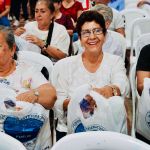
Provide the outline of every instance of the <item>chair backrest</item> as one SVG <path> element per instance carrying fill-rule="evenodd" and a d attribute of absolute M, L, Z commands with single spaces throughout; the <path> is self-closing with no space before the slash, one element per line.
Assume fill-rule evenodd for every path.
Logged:
<path fill-rule="evenodd" d="M 40 72 L 44 66 L 47 70 L 49 74 L 49 78 L 50 80 L 51 73 L 53 66 L 53 64 L 51 60 L 45 56 L 41 54 L 33 52 L 27 51 L 19 51 L 18 54 L 18 59 L 19 61 L 23 61 L 30 64 L 35 65 L 36 68 L 37 66 L 37 70 L 38 68 Z"/>
<path fill-rule="evenodd" d="M 145 39 L 143 41 L 140 37 L 144 34 L 150 33 L 150 18 L 139 18 L 135 20 L 134 19 L 131 29 L 131 58 L 133 55 L 133 51 L 135 47 L 135 43 L 138 45 L 141 45 L 142 43 L 144 44 L 148 44 L 148 41 L 150 44 L 150 40 L 149 40 L 150 38 L 147 37 L 150 37 L 146 35 L 146 37 L 141 37 Z M 136 43 L 136 42 L 139 37 L 141 39 Z M 140 48 L 142 48 L 141 46 Z M 147 38 L 149 39 L 146 39 Z M 140 41 L 140 44 L 139 43 Z"/>
<path fill-rule="evenodd" d="M 146 34 L 141 35 L 137 40 L 135 44 L 135 55 L 136 59 L 138 59 L 141 49 L 145 46 L 149 44 L 150 44 L 150 33 L 146 33 Z"/>
<path fill-rule="evenodd" d="M 125 0 L 125 8 L 136 8 L 137 6 L 137 4 L 138 0 Z"/>
<path fill-rule="evenodd" d="M 0 132 L 0 149 L 3 150 L 26 150 L 26 149 L 21 142 L 20 142 L 14 138 L 2 132 Z"/>
<path fill-rule="evenodd" d="M 133 9 L 125 9 L 122 11 L 121 12 L 122 16 L 124 17 L 125 25 L 125 31 L 127 44 L 127 48 L 129 48 L 130 50 L 131 46 L 131 30 L 133 22 L 135 19 L 140 18 L 148 17 L 149 16 L 146 11 L 136 8 L 131 8 Z"/>
<path fill-rule="evenodd" d="M 61 139 L 53 146 L 51 150 L 91 150 L 131 150 L 135 150 L 139 149 L 144 150 L 149 150 L 150 148 L 150 146 L 143 142 L 127 135 L 119 133 L 107 131 L 92 131 L 90 132 L 82 132 L 74 134 L 68 135 Z"/>
<path fill-rule="evenodd" d="M 123 60 L 125 60 L 126 50 L 126 39 L 119 33 L 109 30 L 107 31 L 112 34 L 110 35 L 112 36 L 114 40 L 119 41 L 119 43 L 120 43 L 123 55 Z"/>
<path fill-rule="evenodd" d="M 136 93 L 137 89 L 136 84 L 136 63 L 135 63 L 130 70 L 129 77 L 129 79 L 131 87 L 132 101 L 132 123 L 131 134 L 134 138 L 135 136 L 135 126 L 136 112 L 136 105 L 135 107 L 136 103 L 137 93 L 136 95 L 137 91 Z"/>

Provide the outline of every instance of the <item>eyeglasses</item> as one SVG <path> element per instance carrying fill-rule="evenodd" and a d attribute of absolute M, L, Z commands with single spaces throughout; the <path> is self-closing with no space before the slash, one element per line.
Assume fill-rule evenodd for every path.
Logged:
<path fill-rule="evenodd" d="M 95 35 L 99 35 L 103 33 L 102 29 L 100 28 L 93 28 L 95 29 L 88 30 L 88 29 L 86 30 L 82 30 L 81 32 L 81 36 L 84 37 L 89 37 L 91 34 L 92 33 Z"/>

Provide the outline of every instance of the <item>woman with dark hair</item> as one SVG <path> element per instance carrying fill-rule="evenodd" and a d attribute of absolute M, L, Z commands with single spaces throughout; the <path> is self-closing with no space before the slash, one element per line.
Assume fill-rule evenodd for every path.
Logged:
<path fill-rule="evenodd" d="M 67 56 L 70 42 L 70 39 L 66 29 L 65 28 L 65 27 L 55 22 L 53 22 L 54 13 L 55 9 L 53 3 L 48 0 L 38 0 L 36 4 L 35 11 L 35 21 L 27 23 L 24 27 L 18 28 L 15 32 L 16 35 L 24 38 L 34 44 L 35 44 L 41 48 L 43 54 L 47 56 L 54 62 Z"/>
<path fill-rule="evenodd" d="M 63 136 L 64 136 L 67 131 L 65 119 L 65 113 L 69 104 L 71 95 L 73 94 L 75 89 L 82 85 L 86 84 L 90 84 L 93 88 L 93 90 L 105 97 L 108 98 L 112 96 L 125 96 L 128 91 L 128 80 L 126 76 L 126 72 L 123 61 L 121 57 L 102 52 L 102 47 L 105 40 L 106 31 L 105 22 L 103 16 L 96 11 L 85 11 L 80 16 L 77 21 L 76 30 L 79 36 L 82 45 L 84 49 L 82 54 L 81 54 L 61 60 L 55 64 L 52 75 L 55 79 L 54 81 L 52 77 L 52 82 L 56 89 L 57 93 L 57 100 L 55 104 L 57 117 L 58 117 L 57 134 L 57 140 Z"/>

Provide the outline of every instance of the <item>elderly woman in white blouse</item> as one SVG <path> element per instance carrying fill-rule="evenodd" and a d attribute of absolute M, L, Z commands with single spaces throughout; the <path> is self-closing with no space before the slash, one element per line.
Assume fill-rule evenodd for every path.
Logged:
<path fill-rule="evenodd" d="M 121 57 L 106 53 L 102 52 L 102 47 L 105 40 L 106 30 L 105 23 L 104 19 L 102 15 L 95 11 L 86 11 L 78 18 L 77 25 L 77 31 L 81 41 L 81 43 L 84 48 L 83 53 L 78 55 L 61 60 L 55 64 L 53 72 L 53 85 L 55 86 L 57 93 L 56 109 L 58 120 L 57 130 L 63 134 L 58 133 L 58 138 L 61 138 L 67 130 L 65 122 L 63 118 L 64 117 L 64 113 L 67 109 L 68 105 L 70 101 L 70 98 L 74 91 L 76 89 L 80 86 L 86 84 L 90 84 L 93 88 L 93 90 L 97 92 L 106 98 L 113 96 L 125 96 L 128 91 L 128 80 L 126 75 L 126 71 L 123 60 Z"/>
<path fill-rule="evenodd" d="M 53 3 L 48 0 L 38 0 L 36 4 L 35 11 L 35 21 L 27 23 L 24 27 L 22 27 L 18 28 L 15 32 L 15 35 L 20 36 L 24 38 L 28 41 L 34 44 L 35 44 L 41 48 L 43 54 L 50 58 L 53 62 L 55 62 L 67 56 L 70 42 L 70 38 L 65 27 L 55 22 L 53 22 L 53 20 L 55 8 L 53 4 Z"/>

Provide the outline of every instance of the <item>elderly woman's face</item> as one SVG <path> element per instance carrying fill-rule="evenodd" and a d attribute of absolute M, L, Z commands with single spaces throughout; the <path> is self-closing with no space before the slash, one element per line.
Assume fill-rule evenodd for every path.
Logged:
<path fill-rule="evenodd" d="M 38 25 L 45 26 L 45 25 L 49 25 L 51 20 L 53 16 L 53 13 L 52 15 L 48 7 L 45 2 L 40 1 L 40 2 L 37 3 L 35 9 L 35 19 L 38 23 Z"/>
<path fill-rule="evenodd" d="M 102 50 L 102 46 L 105 40 L 105 37 L 102 31 L 102 30 L 101 26 L 94 21 L 90 22 L 85 22 L 82 27 L 81 30 L 81 38 L 80 38 L 82 46 L 84 47 L 86 51 L 94 52 L 98 52 Z"/>
<path fill-rule="evenodd" d="M 7 64 L 7 63 L 12 61 L 12 57 L 14 53 L 14 51 L 10 49 L 7 43 L 6 42 L 6 41 L 4 37 L 5 37 L 3 33 L 0 33 L 0 66 L 3 66 Z"/>

